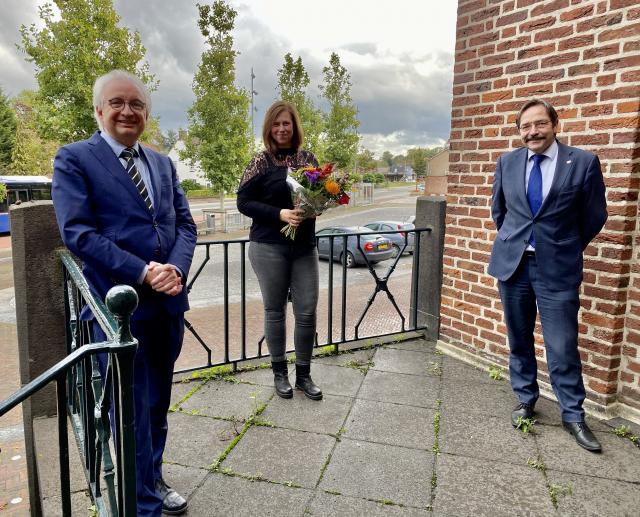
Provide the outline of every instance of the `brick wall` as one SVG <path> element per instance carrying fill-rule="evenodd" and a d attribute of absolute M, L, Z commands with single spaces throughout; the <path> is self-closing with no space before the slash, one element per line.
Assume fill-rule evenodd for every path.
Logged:
<path fill-rule="evenodd" d="M 595 152 L 601 159 L 607 187 L 609 219 L 603 231 L 586 250 L 580 326 L 580 347 L 589 399 L 603 407 L 623 409 L 622 413 L 640 415 L 640 224 L 638 218 L 638 195 L 640 184 L 640 0 L 459 0 L 451 125 L 451 148 L 447 195 L 447 227 L 442 304 L 441 340 L 446 344 L 506 365 L 508 350 L 496 282 L 486 272 L 495 229 L 490 216 L 490 196 L 496 160 L 500 154 L 521 145 L 514 118 L 521 105 L 531 97 L 545 98 L 557 108 L 560 118 L 560 141 Z M 544 350 L 540 334 L 536 339 L 542 379 L 547 380 Z"/>

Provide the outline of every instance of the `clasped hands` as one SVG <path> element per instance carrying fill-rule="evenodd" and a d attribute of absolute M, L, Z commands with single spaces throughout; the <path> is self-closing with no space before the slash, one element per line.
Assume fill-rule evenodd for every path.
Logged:
<path fill-rule="evenodd" d="M 173 265 L 169 264 L 163 264 L 151 261 L 148 266 L 148 270 L 144 279 L 145 283 L 151 286 L 154 290 L 171 296 L 175 296 L 181 292 L 183 288 L 181 275 Z"/>

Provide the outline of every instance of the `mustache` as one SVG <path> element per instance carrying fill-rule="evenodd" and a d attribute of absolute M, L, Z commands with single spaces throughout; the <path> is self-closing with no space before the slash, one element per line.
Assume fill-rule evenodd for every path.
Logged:
<path fill-rule="evenodd" d="M 545 140 L 545 137 L 526 137 L 525 140 L 525 142 L 536 141 L 541 141 Z"/>

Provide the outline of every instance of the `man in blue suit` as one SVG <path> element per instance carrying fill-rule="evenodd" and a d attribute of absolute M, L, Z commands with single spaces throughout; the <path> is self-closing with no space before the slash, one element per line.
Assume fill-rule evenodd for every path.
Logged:
<path fill-rule="evenodd" d="M 103 299 L 108 289 L 117 284 L 128 284 L 135 288 L 139 297 L 139 305 L 132 318 L 132 332 L 139 342 L 134 364 L 134 392 L 138 515 L 159 516 L 162 512 L 178 516 L 186 511 L 187 501 L 163 481 L 161 467 L 167 432 L 167 413 L 170 401 L 173 367 L 181 349 L 184 332 L 184 313 L 188 308 L 187 294 L 184 287 L 196 244 L 196 229 L 174 167 L 169 158 L 139 144 L 138 140 L 145 128 L 151 105 L 149 93 L 142 81 L 127 72 L 115 70 L 95 80 L 93 94 L 94 114 L 101 130 L 88 139 L 62 147 L 55 158 L 52 195 L 61 235 L 66 246 L 83 261 L 83 272 L 94 294 Z M 105 336 L 94 320 L 94 339 L 104 340 Z"/>
<path fill-rule="evenodd" d="M 558 117 L 556 110 L 544 100 L 532 99 L 524 104 L 517 116 L 516 121 L 524 147 L 505 154 L 498 158 L 493 187 L 492 216 L 498 230 L 494 243 L 488 273 L 497 278 L 507 327 L 510 352 L 509 363 L 511 384 L 520 404 L 512 411 L 511 423 L 517 428 L 521 420 L 533 417 L 535 404 L 539 396 L 536 355 L 534 349 L 534 329 L 537 312 L 540 317 L 551 384 L 560 405 L 564 428 L 573 435 L 579 445 L 590 451 L 601 452 L 601 445 L 584 421 L 583 403 L 585 396 L 578 342 L 579 291 L 583 272 L 583 251 L 604 225 L 607 219 L 605 188 L 599 160 L 596 155 L 561 143 L 556 140 Z"/>

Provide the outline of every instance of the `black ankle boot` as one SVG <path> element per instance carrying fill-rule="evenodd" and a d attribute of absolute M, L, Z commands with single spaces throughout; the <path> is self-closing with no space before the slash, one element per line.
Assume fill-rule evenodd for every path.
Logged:
<path fill-rule="evenodd" d="M 276 393 L 282 398 L 293 398 L 293 390 L 288 378 L 288 374 L 287 361 L 286 361 L 272 362 L 272 367 L 274 375 L 274 381 Z"/>
<path fill-rule="evenodd" d="M 313 400 L 321 400 L 323 396 L 322 392 L 318 386 L 314 384 L 310 376 L 310 365 L 302 365 L 296 364 L 296 380 L 295 384 L 296 388 L 301 389 L 307 397 Z"/>

